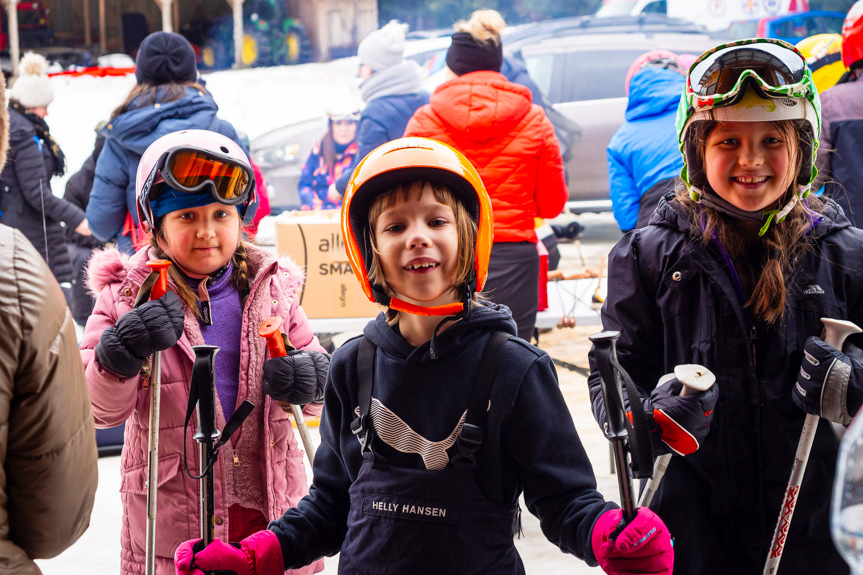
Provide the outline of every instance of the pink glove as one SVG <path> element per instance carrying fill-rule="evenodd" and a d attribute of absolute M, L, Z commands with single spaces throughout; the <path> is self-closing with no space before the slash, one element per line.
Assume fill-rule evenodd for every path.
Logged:
<path fill-rule="evenodd" d="M 659 516 L 648 508 L 638 508 L 636 517 L 612 540 L 612 535 L 617 529 L 622 517 L 622 511 L 618 509 L 607 511 L 598 518 L 593 528 L 591 539 L 594 555 L 602 569 L 609 575 L 640 574 L 647 575 L 671 575 L 673 570 L 674 556 L 672 541 L 667 528 Z"/>
<path fill-rule="evenodd" d="M 175 554 L 176 575 L 205 575 L 205 572 L 226 570 L 234 572 L 238 575 L 284 575 L 284 564 L 280 545 L 275 532 L 264 530 L 253 534 L 238 544 L 229 545 L 217 540 L 202 549 L 202 539 L 186 541 L 179 546 Z"/>

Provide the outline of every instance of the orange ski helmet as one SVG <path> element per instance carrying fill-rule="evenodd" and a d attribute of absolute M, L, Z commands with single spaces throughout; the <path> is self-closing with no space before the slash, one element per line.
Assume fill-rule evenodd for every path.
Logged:
<path fill-rule="evenodd" d="M 466 280 L 470 294 L 482 290 L 487 277 L 489 260 L 493 239 L 493 219 L 490 199 L 478 173 L 466 157 L 454 148 L 435 140 L 417 137 L 409 137 L 390 141 L 373 150 L 358 164 L 349 181 L 344 195 L 341 216 L 342 234 L 351 266 L 368 299 L 396 310 L 422 315 L 452 315 L 464 310 L 464 302 L 432 307 L 417 306 L 389 296 L 383 286 L 371 283 L 369 276 L 371 261 L 371 246 L 367 245 L 368 213 L 373 202 L 377 197 L 401 184 L 424 180 L 445 185 L 466 208 L 477 224 L 474 271 Z"/>

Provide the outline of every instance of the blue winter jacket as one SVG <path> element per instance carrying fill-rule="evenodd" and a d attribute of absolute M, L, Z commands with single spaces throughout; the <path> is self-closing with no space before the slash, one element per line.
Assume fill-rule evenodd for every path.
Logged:
<path fill-rule="evenodd" d="M 671 461 L 651 507 L 661 516 L 675 539 L 674 575 L 761 574 L 770 546 L 806 414 L 793 403 L 792 395 L 807 338 L 822 333 L 821 317 L 848 320 L 863 326 L 863 231 L 852 227 L 837 205 L 829 200 L 820 221 L 806 236 L 811 247 L 802 254 L 788 280 L 784 317 L 775 326 L 752 320 L 739 295 L 730 269 L 715 244 L 705 245 L 676 200 L 661 199 L 648 224 L 625 235 L 609 253 L 608 296 L 602 307 L 602 328 L 621 332 L 617 344 L 617 358 L 646 397 L 656 386 L 659 378 L 681 364 L 699 363 L 714 372 L 719 395 L 708 436 L 695 453 Z M 847 575 L 848 569 L 831 542 L 829 519 L 831 495 L 839 445 L 826 420 L 820 420 L 779 568 L 782 575 Z M 605 421 L 595 354 L 591 349 L 589 387 L 596 420 Z M 846 399 L 851 414 L 863 397 L 863 372 L 856 368 L 851 373 Z M 863 334 L 849 336 L 848 343 L 863 347 Z"/>
<path fill-rule="evenodd" d="M 357 129 L 358 156 L 360 160 L 377 147 L 385 143 L 402 137 L 408 122 L 418 108 L 429 103 L 429 92 L 424 91 L 412 94 L 384 96 L 371 100 L 363 110 Z M 336 180 L 336 189 L 343 195 L 353 170 L 347 170 Z"/>
<path fill-rule="evenodd" d="M 110 121 L 101 132 L 106 138 L 103 150 L 97 161 L 93 186 L 86 214 L 92 233 L 102 241 L 108 241 L 116 238 L 118 248 L 129 253 L 134 252 L 129 236 L 121 236 L 127 213 L 131 213 L 133 220 L 138 223 L 136 203 L 135 182 L 139 160 L 148 146 L 158 138 L 172 132 L 185 129 L 203 129 L 218 132 L 243 145 L 231 124 L 217 117 L 218 107 L 209 93 L 190 87 L 182 99 L 167 103 L 159 103 L 137 108 L 134 100 L 127 110 Z"/>
<path fill-rule="evenodd" d="M 679 150 L 675 125 L 676 112 L 684 84 L 684 77 L 676 72 L 658 68 L 646 68 L 634 76 L 631 81 L 625 121 L 613 136 L 607 148 L 607 152 L 610 192 L 614 216 L 622 231 L 632 230 L 636 225 L 641 196 L 658 182 L 678 176 L 682 167 L 682 156 Z"/>

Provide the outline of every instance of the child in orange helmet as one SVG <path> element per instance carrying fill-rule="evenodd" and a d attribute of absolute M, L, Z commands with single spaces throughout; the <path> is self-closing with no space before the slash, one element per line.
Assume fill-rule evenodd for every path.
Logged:
<path fill-rule="evenodd" d="M 673 557 L 670 535 L 661 520 L 648 509 L 640 509 L 634 520 L 623 528 L 620 509 L 603 499 L 562 395 L 550 356 L 514 336 L 517 329 L 508 308 L 485 301 L 478 294 L 484 285 L 492 241 L 492 207 L 479 175 L 461 153 L 439 142 L 422 138 L 403 138 L 378 147 L 359 164 L 349 183 L 342 209 L 343 236 L 353 268 L 369 298 L 389 308 L 334 353 L 326 388 L 321 443 L 316 455 L 311 493 L 266 529 L 242 541 L 238 548 L 217 541 L 202 550 L 196 540 L 182 544 L 175 555 L 178 574 L 230 569 L 241 575 L 272 575 L 340 551 L 339 573 L 513 573 L 525 573 L 512 539 L 522 492 L 530 511 L 539 517 L 544 532 L 558 547 L 612 573 L 671 573 Z"/>

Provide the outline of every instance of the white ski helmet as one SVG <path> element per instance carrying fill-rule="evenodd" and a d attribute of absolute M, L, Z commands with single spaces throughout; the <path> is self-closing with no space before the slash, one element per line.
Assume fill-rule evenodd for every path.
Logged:
<path fill-rule="evenodd" d="M 170 133 L 155 140 L 144 152 L 139 162 L 136 179 L 136 195 L 139 221 L 155 230 L 156 224 L 150 202 L 156 199 L 165 185 L 182 192 L 195 193 L 208 189 L 217 203 L 239 206 L 240 216 L 244 219 L 248 207 L 255 202 L 255 178 L 247 155 L 237 143 L 222 134 L 206 130 L 184 130 Z"/>

